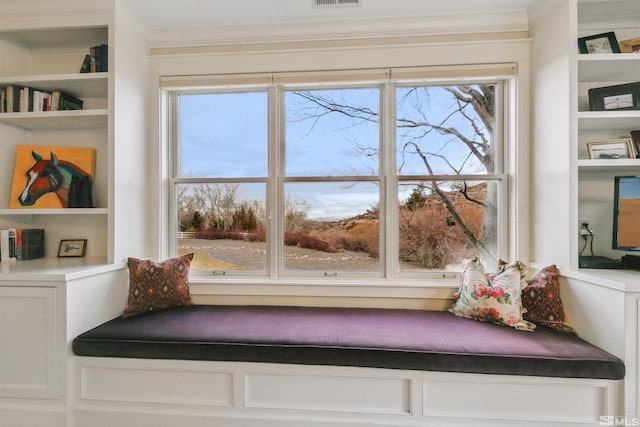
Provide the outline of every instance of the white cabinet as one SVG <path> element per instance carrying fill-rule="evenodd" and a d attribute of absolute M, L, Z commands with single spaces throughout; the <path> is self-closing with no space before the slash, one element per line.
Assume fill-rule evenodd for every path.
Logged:
<path fill-rule="evenodd" d="M 124 264 L 105 264 L 93 259 L 75 259 L 61 264 L 55 259 L 41 259 L 23 262 L 2 263 L 0 278 L 0 426 L 28 426 L 61 427 L 70 425 L 67 415 L 67 399 L 70 381 L 69 361 L 72 356 L 71 342 L 80 333 L 121 314 L 126 300 L 127 271 Z"/>
<path fill-rule="evenodd" d="M 29 398 L 43 398 L 52 399 L 58 397 L 57 356 L 56 344 L 58 340 L 57 334 L 56 287 L 8 287 L 0 287 L 0 341 L 2 349 L 0 353 L 0 397 Z"/>

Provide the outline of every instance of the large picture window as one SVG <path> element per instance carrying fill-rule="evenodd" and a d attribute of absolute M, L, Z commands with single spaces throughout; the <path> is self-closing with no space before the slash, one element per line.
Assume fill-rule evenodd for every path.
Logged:
<path fill-rule="evenodd" d="M 504 255 L 506 180 L 503 166 L 505 82 L 501 78 L 452 81 L 445 84 L 414 78 L 410 82 L 388 78 L 355 80 L 351 78 L 341 82 L 339 77 L 305 83 L 260 82 L 233 86 L 224 84 L 169 90 L 172 158 L 171 175 L 172 248 L 175 254 L 195 252 L 192 270 L 197 274 L 233 276 L 256 275 L 268 278 L 291 276 L 399 279 L 418 276 L 460 272 L 466 262 L 477 255 L 489 265 Z"/>

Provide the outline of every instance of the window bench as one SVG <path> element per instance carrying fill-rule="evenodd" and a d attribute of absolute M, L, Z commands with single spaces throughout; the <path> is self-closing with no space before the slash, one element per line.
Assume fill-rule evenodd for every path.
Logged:
<path fill-rule="evenodd" d="M 119 317 L 78 336 L 73 342 L 75 382 L 74 411 L 78 426 L 123 425 L 132 416 L 138 426 L 156 426 L 160 420 L 174 420 L 176 426 L 201 426 L 208 419 L 230 426 L 308 426 L 377 424 L 398 426 L 453 425 L 514 425 L 516 419 L 527 425 L 599 425 L 599 416 L 619 414 L 622 399 L 619 395 L 625 366 L 618 358 L 576 337 L 539 326 L 535 332 L 525 332 L 502 326 L 456 317 L 449 312 L 381 309 L 194 305 L 123 319 Z"/>

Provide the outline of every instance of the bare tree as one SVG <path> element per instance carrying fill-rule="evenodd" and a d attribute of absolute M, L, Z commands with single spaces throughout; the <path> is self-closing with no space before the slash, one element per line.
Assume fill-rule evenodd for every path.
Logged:
<path fill-rule="evenodd" d="M 474 169 L 489 173 L 495 172 L 493 142 L 495 120 L 495 84 L 479 84 L 440 87 L 449 95 L 449 105 L 433 106 L 431 87 L 413 87 L 403 91 L 398 100 L 398 110 L 407 113 L 396 118 L 398 144 L 402 151 L 399 155 L 399 171 L 408 156 L 419 159 L 424 168 L 424 175 L 434 176 L 444 174 L 436 170 L 435 164 L 446 165 L 448 175 L 463 175 Z M 496 254 L 497 198 L 495 186 L 488 185 L 486 197 L 479 199 L 469 192 L 465 182 L 452 186 L 450 181 L 439 181 L 434 178 L 428 182 L 429 191 L 445 205 L 453 223 L 460 229 L 485 263 L 494 262 Z M 300 119 L 312 119 L 314 125 L 326 115 L 339 114 L 358 122 L 379 122 L 379 113 L 365 106 L 349 105 L 342 99 L 333 99 L 330 91 L 296 91 L 295 94 L 308 103 L 308 107 L 299 109 Z M 481 234 L 476 235 L 457 211 L 455 201 L 456 193 L 473 202 L 484 206 L 484 216 Z M 364 155 L 373 156 L 378 154 L 378 147 L 361 143 L 357 149 Z M 439 114 L 432 113 L 436 108 L 440 110 Z"/>
<path fill-rule="evenodd" d="M 178 186 L 177 190 L 177 194 L 179 210 L 179 220 L 181 226 L 191 220 L 195 212 L 199 212 L 203 219 L 203 227 L 206 228 L 210 227 L 230 229 L 233 223 L 233 215 L 238 203 L 239 191 L 239 184 L 199 184 L 193 187 L 186 185 Z"/>
<path fill-rule="evenodd" d="M 290 232 L 300 232 L 303 230 L 309 208 L 310 208 L 307 202 L 294 199 L 290 195 L 286 195 L 284 200 L 285 222 L 285 231 Z"/>

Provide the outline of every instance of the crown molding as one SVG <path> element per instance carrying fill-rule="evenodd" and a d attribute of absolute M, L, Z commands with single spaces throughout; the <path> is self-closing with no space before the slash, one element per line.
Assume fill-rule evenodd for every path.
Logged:
<path fill-rule="evenodd" d="M 342 20 L 284 23 L 221 26 L 204 28 L 187 28 L 151 30 L 149 36 L 150 47 L 157 48 L 278 42 L 351 39 L 427 35 L 466 34 L 496 32 L 528 31 L 528 21 L 525 10 L 485 13 L 461 14 L 446 14 L 405 18 L 381 18 L 361 20 Z"/>

